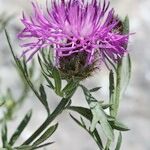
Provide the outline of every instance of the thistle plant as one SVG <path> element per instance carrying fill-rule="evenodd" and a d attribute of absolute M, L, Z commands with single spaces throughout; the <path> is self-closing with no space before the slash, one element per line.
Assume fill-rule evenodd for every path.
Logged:
<path fill-rule="evenodd" d="M 27 84 L 41 103 L 47 112 L 47 119 L 33 132 L 29 138 L 24 141 L 21 145 L 14 146 L 16 140 L 19 136 L 30 120 L 31 113 L 27 114 L 10 140 L 7 140 L 6 135 L 6 125 L 4 126 L 2 139 L 4 148 L 13 149 L 23 149 L 30 150 L 40 148 L 53 143 L 54 142 L 44 143 L 56 130 L 59 125 L 59 123 L 52 125 L 53 121 L 64 111 L 68 111 L 70 113 L 70 117 L 82 128 L 89 133 L 91 137 L 95 142 L 100 150 L 112 150 L 110 149 L 120 150 L 122 139 L 122 132 L 130 130 L 125 125 L 118 120 L 118 113 L 120 101 L 128 83 L 130 78 L 131 68 L 131 63 L 129 54 L 127 47 L 130 34 L 129 31 L 129 21 L 127 16 L 123 21 L 116 15 L 114 9 L 110 7 L 110 2 L 105 0 L 101 1 L 93 0 L 89 2 L 82 0 L 68 0 L 55 1 L 51 0 L 51 5 L 48 0 L 47 1 L 45 10 L 41 8 L 38 3 L 32 3 L 34 13 L 29 17 L 23 13 L 23 17 L 21 20 L 25 28 L 18 34 L 18 37 L 21 41 L 21 46 L 23 50 L 21 57 L 17 57 L 14 52 L 8 33 L 5 31 L 10 49 L 16 64 Z M 52 113 L 48 102 L 47 93 L 46 93 L 44 84 L 39 85 L 39 88 L 35 87 L 30 76 L 28 65 L 32 59 L 37 56 L 44 80 L 47 82 L 47 87 L 57 94 L 61 99 L 57 107 L 56 107 Z M 103 69 L 105 65 L 109 72 L 108 78 L 109 82 L 109 100 L 99 101 L 92 94 L 99 91 L 102 87 L 95 87 L 89 89 L 83 85 L 83 80 L 92 76 L 97 72 Z M 81 88 L 85 97 L 85 101 L 89 107 L 87 108 L 80 106 L 73 106 L 72 103 L 74 94 L 78 88 Z M 76 112 L 80 116 L 80 120 L 71 114 L 72 111 Z M 118 131 L 118 136 L 117 141 L 115 135 Z M 100 129 L 104 132 L 99 132 Z M 64 86 L 63 83 L 67 83 Z"/>

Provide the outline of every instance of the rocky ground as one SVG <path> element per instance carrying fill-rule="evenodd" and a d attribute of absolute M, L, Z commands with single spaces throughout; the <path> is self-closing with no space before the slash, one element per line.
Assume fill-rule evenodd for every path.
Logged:
<path fill-rule="evenodd" d="M 149 110 L 150 102 L 150 49 L 149 51 L 150 45 L 149 37 L 150 33 L 150 1 L 148 0 L 140 1 L 142 0 L 123 0 L 121 1 L 117 0 L 113 0 L 112 4 L 115 8 L 117 12 L 120 16 L 124 16 L 128 14 L 130 20 L 131 32 L 136 32 L 136 34 L 132 35 L 129 46 L 129 50 L 131 54 L 132 58 L 132 76 L 130 84 L 127 90 L 121 103 L 120 114 L 120 118 L 123 122 L 127 124 L 131 130 L 123 135 L 123 144 L 121 150 L 150 150 L 150 108 Z M 57 141 L 52 147 L 47 149 L 66 150 L 96 150 L 97 148 L 94 142 L 90 140 L 90 138 L 84 131 L 80 130 L 78 126 L 70 119 L 68 115 L 64 113 L 58 119 L 60 122 L 60 127 L 55 135 L 53 139 Z M 0 37 L 0 67 L 1 89 L 3 93 L 8 86 L 14 89 L 14 93 L 18 94 L 20 86 L 17 74 L 11 63 L 11 56 L 8 50 L 7 50 L 4 36 L 3 33 Z M 12 27 L 16 28 L 18 30 L 17 26 L 19 23 L 19 17 L 18 17 L 22 10 L 28 11 L 30 7 L 30 1 L 21 0 L 0 0 L 0 13 L 4 11 L 8 14 L 17 14 L 12 18 L 16 21 L 12 21 L 9 28 Z M 20 118 L 20 114 L 24 114 L 30 108 L 34 108 L 33 117 L 32 121 L 30 125 L 22 135 L 22 140 L 29 136 L 38 125 L 40 123 L 44 120 L 45 113 L 37 101 L 32 100 L 32 94 L 31 97 L 25 104 L 18 115 Z M 85 81 L 85 84 L 91 87 L 97 85 L 101 85 L 104 87 L 101 92 L 104 97 L 106 97 L 106 90 L 107 86 L 105 82 L 107 78 L 105 72 L 100 72 L 98 75 Z M 74 99 L 74 104 L 84 104 L 83 97 L 79 96 L 81 91 L 78 91 L 78 93 Z M 52 101 L 50 102 L 52 107 L 56 105 L 58 101 L 54 94 L 50 93 Z M 16 120 L 16 124 L 10 125 L 10 131 L 11 133 L 16 126 L 17 122 Z M 19 51 L 19 48 L 16 43 L 12 43 L 16 47 L 16 51 Z M 15 36 L 15 32 L 11 32 L 12 38 Z"/>

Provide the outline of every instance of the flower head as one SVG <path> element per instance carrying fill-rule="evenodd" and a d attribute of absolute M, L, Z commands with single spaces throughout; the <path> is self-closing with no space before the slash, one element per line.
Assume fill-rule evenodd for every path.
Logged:
<path fill-rule="evenodd" d="M 106 58 L 110 59 L 115 62 L 119 59 L 123 57 L 126 50 L 125 46 L 128 41 L 128 35 L 123 34 L 121 30 L 122 26 L 118 18 L 114 13 L 114 8 L 110 9 L 110 3 L 106 0 L 101 1 L 97 0 L 92 0 L 91 2 L 87 2 L 84 0 L 63 0 L 57 1 L 51 0 L 51 5 L 46 4 L 46 11 L 43 11 L 37 3 L 32 3 L 33 7 L 34 13 L 31 17 L 27 17 L 23 14 L 22 22 L 25 27 L 23 31 L 19 34 L 19 39 L 27 39 L 31 41 L 21 46 L 26 48 L 22 55 L 28 55 L 28 61 L 32 58 L 34 54 L 43 48 L 51 46 L 53 48 L 55 59 L 55 65 L 62 68 L 66 65 L 62 63 L 64 62 L 71 63 L 71 61 L 76 59 L 76 63 L 72 65 L 76 65 L 78 60 L 79 66 L 78 67 L 82 66 L 83 67 L 91 66 L 97 62 L 105 61 Z M 77 58 L 80 57 L 79 61 Z"/>

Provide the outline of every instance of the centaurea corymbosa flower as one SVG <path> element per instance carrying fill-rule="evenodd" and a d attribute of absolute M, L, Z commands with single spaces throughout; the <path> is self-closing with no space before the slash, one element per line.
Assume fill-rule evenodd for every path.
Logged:
<path fill-rule="evenodd" d="M 57 1 L 51 0 L 51 6 L 46 5 L 46 12 L 41 9 L 37 3 L 32 3 L 34 12 L 34 14 L 30 17 L 23 16 L 22 20 L 21 20 L 25 27 L 23 31 L 19 35 L 19 39 L 27 39 L 31 41 L 21 46 L 26 48 L 22 55 L 28 55 L 28 61 L 32 58 L 35 53 L 44 48 L 49 46 L 53 47 L 54 54 L 55 58 L 55 65 L 60 68 L 62 72 L 66 72 L 71 70 L 72 75 L 78 74 L 80 69 L 81 74 L 83 73 L 85 68 L 90 70 L 87 76 L 89 76 L 91 71 L 98 67 L 96 64 L 101 61 L 105 62 L 106 59 L 109 59 L 114 62 L 123 57 L 127 49 L 123 46 L 127 44 L 128 39 L 128 35 L 123 34 L 120 29 L 122 27 L 118 18 L 114 13 L 114 9 L 109 7 L 110 3 L 106 0 L 102 0 L 104 1 L 94 0 L 87 2 L 84 0 L 63 0 Z"/>

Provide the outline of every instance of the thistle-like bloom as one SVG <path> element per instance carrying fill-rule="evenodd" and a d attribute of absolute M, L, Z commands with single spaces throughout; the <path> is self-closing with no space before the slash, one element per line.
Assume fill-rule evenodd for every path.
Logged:
<path fill-rule="evenodd" d="M 31 42 L 28 42 L 22 46 L 26 48 L 22 55 L 28 55 L 28 61 L 32 58 L 34 54 L 43 48 L 51 46 L 53 49 L 57 66 L 62 66 L 61 61 L 69 61 L 65 59 L 73 59 L 79 55 L 83 60 L 83 58 L 87 60 L 83 61 L 79 61 L 85 66 L 90 65 L 98 61 L 100 62 L 101 60 L 105 62 L 106 59 L 110 59 L 114 62 L 123 57 L 126 50 L 125 46 L 128 41 L 128 35 L 123 34 L 120 28 L 121 28 L 120 22 L 118 18 L 114 13 L 114 9 L 109 7 L 110 3 L 106 0 L 103 0 L 103 2 L 96 0 L 92 0 L 89 2 L 85 2 L 85 0 L 62 0 L 58 1 L 52 0 L 50 6 L 46 2 L 46 11 L 42 10 L 37 3 L 32 3 L 34 11 L 34 13 L 31 17 L 27 17 L 23 14 L 23 19 L 21 20 L 25 27 L 23 31 L 19 35 L 19 39 L 27 39 Z"/>

